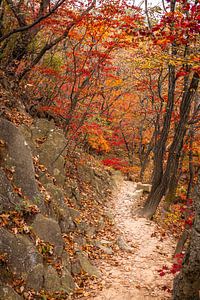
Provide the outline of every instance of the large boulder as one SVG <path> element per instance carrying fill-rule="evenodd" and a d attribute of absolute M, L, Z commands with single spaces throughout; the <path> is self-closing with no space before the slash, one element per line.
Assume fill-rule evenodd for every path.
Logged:
<path fill-rule="evenodd" d="M 63 216 L 64 215 L 69 218 L 70 216 L 69 209 L 65 202 L 64 197 L 64 191 L 60 188 L 51 183 L 49 183 L 45 185 L 46 190 L 47 190 L 51 197 L 51 201 L 49 202 L 48 209 L 48 215 L 53 216 L 51 217 L 55 218 L 58 222 Z"/>
<path fill-rule="evenodd" d="M 63 189 L 51 183 L 48 183 L 45 187 L 51 197 L 51 200 L 48 206 L 47 211 L 48 209 L 48 214 L 58 222 L 61 229 L 62 233 L 67 233 L 71 231 L 74 231 L 75 227 L 75 225 L 72 219 L 70 211 L 71 209 L 66 205 L 65 201 L 65 197 Z"/>
<path fill-rule="evenodd" d="M 4 171 L 0 167 L 0 213 L 7 210 L 11 210 L 15 209 L 20 206 L 21 202 L 19 197 L 15 196 L 17 195 L 13 193 L 13 188 L 10 182 L 7 178 Z"/>
<path fill-rule="evenodd" d="M 53 120 L 50 121 L 44 118 L 37 118 L 36 120 L 35 118 L 33 125 L 31 126 L 32 138 L 34 141 L 38 139 L 48 138 L 49 133 L 53 132 L 57 129 L 56 128 L 55 124 Z"/>

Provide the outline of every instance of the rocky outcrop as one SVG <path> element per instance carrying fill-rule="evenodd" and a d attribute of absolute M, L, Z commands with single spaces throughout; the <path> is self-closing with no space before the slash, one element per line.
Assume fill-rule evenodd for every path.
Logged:
<path fill-rule="evenodd" d="M 99 221 L 92 224 L 86 216 L 87 204 L 92 207 L 93 203 L 89 202 L 87 193 L 91 193 L 91 201 L 95 203 L 103 203 L 112 185 L 112 179 L 103 168 L 97 167 L 95 161 L 87 161 L 75 164 L 67 158 L 65 149 L 66 141 L 63 132 L 55 126 L 54 122 L 43 119 L 37 119 L 29 128 L 23 125 L 19 128 L 5 119 L 0 119 L 0 211 L 1 215 L 0 242 L 0 300 L 19 300 L 25 298 L 30 290 L 33 295 L 42 290 L 51 295 L 62 293 L 70 294 L 78 287 L 73 276 L 79 274 L 87 274 L 93 276 L 100 276 L 98 269 L 94 266 L 89 257 L 82 249 L 102 226 L 103 222 L 103 215 L 99 215 Z M 77 153 L 77 161 L 82 160 L 82 156 Z"/>

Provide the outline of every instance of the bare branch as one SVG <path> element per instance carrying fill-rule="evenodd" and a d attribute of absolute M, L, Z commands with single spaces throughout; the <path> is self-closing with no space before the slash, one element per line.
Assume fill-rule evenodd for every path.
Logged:
<path fill-rule="evenodd" d="M 49 12 L 44 15 L 42 15 L 39 17 L 32 23 L 28 25 L 24 24 L 24 25 L 14 29 L 9 32 L 1 37 L 0 39 L 0 43 L 6 39 L 7 39 L 14 34 L 21 32 L 22 32 L 26 31 L 30 29 L 41 22 L 42 21 L 49 17 L 52 14 L 66 1 L 64 0 L 59 0 L 53 7 L 53 8 L 49 10 Z M 11 0 L 7 0 L 9 1 Z M 16 17 L 17 19 L 17 16 Z"/>
<path fill-rule="evenodd" d="M 70 23 L 67 27 L 63 34 L 59 37 L 54 39 L 52 42 L 48 43 L 44 46 L 36 57 L 30 64 L 30 65 L 25 68 L 21 74 L 19 74 L 18 79 L 21 80 L 35 65 L 39 62 L 46 52 L 65 39 L 68 35 L 70 30 L 83 19 L 83 17 L 89 13 L 94 7 L 96 3 L 96 0 L 94 0 L 90 6 L 75 20 Z"/>

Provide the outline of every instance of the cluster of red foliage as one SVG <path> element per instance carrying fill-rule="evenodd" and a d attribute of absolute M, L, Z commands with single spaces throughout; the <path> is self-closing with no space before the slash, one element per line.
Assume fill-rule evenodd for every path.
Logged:
<path fill-rule="evenodd" d="M 102 162 L 105 166 L 109 166 L 114 168 L 116 170 L 120 170 L 127 166 L 127 162 L 121 160 L 121 159 L 114 157 L 115 158 L 111 158 L 103 159 Z"/>
<path fill-rule="evenodd" d="M 172 266 L 171 267 L 167 267 L 165 264 L 162 268 L 163 269 L 158 270 L 160 276 L 165 276 L 167 274 L 175 274 L 181 270 L 182 266 L 183 259 L 184 255 L 183 253 L 180 253 L 176 254 L 174 258 L 174 262 Z"/>

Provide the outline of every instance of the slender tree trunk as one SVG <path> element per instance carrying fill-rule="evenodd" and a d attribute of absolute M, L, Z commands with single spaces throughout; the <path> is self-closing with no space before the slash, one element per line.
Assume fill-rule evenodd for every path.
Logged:
<path fill-rule="evenodd" d="M 178 177 L 175 173 L 174 176 L 171 177 L 171 179 L 169 183 L 169 188 L 167 192 L 167 196 L 166 194 L 165 200 L 164 207 L 166 211 L 168 211 L 176 196 L 176 192 L 178 184 Z"/>
<path fill-rule="evenodd" d="M 189 144 L 189 148 L 190 146 L 189 153 L 189 179 L 187 191 L 187 198 L 191 197 L 190 196 L 190 195 L 192 188 L 194 178 L 194 174 L 193 157 L 193 151 L 192 147 L 193 149 L 194 134 L 194 130 L 195 129 L 191 128 L 189 134 L 189 139 L 190 137 Z"/>
<path fill-rule="evenodd" d="M 182 252 L 184 248 L 184 246 L 189 236 L 189 228 L 185 228 L 179 239 L 177 244 L 176 247 L 174 254 L 174 256 L 178 254 L 182 253 Z"/>
<path fill-rule="evenodd" d="M 163 175 L 163 167 L 164 157 L 166 150 L 166 144 L 170 128 L 172 112 L 173 112 L 174 103 L 175 81 L 175 67 L 170 65 L 169 68 L 169 76 L 168 95 L 168 99 L 166 111 L 164 119 L 163 126 L 161 133 L 161 137 L 157 142 L 155 146 L 154 155 L 154 167 L 152 183 L 152 189 L 148 199 L 151 199 L 156 190 L 159 186 L 161 183 Z"/>
<path fill-rule="evenodd" d="M 187 191 L 187 199 L 190 197 L 193 183 L 194 176 L 193 157 L 193 151 L 192 149 L 194 137 L 194 132 L 193 128 L 191 128 L 189 134 L 189 144 L 190 148 L 189 153 L 189 179 Z M 189 236 L 190 230 L 190 226 L 188 225 L 187 224 L 183 232 L 178 241 L 175 252 L 175 255 L 182 252 L 185 244 Z M 187 214 L 185 217 L 187 218 Z"/>
<path fill-rule="evenodd" d="M 194 201 L 195 205 L 195 219 L 194 224 L 192 229 L 190 243 L 185 255 L 183 262 L 183 266 L 179 274 L 175 277 L 174 281 L 173 292 L 173 300 L 200 300 L 200 172 L 199 174 L 199 179 L 195 191 Z"/>

